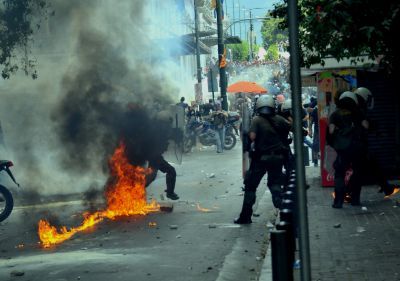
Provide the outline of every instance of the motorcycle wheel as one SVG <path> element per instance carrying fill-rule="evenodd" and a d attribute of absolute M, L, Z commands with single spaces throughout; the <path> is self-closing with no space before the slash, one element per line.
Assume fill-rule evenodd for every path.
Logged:
<path fill-rule="evenodd" d="M 11 214 L 14 204 L 12 195 L 8 189 L 2 185 L 0 185 L 0 222 L 6 219 Z"/>
<path fill-rule="evenodd" d="M 226 150 L 230 150 L 235 146 L 237 141 L 235 135 L 231 132 L 230 132 L 225 135 L 225 140 L 224 149 Z"/>

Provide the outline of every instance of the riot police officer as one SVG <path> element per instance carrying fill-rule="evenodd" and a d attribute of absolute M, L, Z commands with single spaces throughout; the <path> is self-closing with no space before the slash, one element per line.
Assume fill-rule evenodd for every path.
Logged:
<path fill-rule="evenodd" d="M 283 142 L 287 139 L 290 128 L 289 122 L 282 117 L 275 114 L 275 102 L 272 96 L 268 95 L 264 95 L 259 97 L 256 104 L 256 110 L 258 115 L 252 120 L 249 132 L 249 136 L 252 143 L 251 160 L 250 167 L 245 176 L 244 183 L 245 189 L 242 209 L 239 217 L 233 221 L 237 224 L 251 224 L 252 208 L 256 200 L 256 190 L 263 176 L 268 172 L 268 186 L 271 192 L 273 204 L 278 209 L 281 205 L 281 199 L 282 188 L 281 184 L 282 170 L 285 157 L 287 153 L 287 146 Z"/>
<path fill-rule="evenodd" d="M 356 206 L 360 204 L 361 181 L 364 153 L 361 130 L 362 126 L 366 126 L 365 124 L 359 125 L 358 102 L 356 95 L 353 92 L 347 91 L 340 95 L 337 108 L 331 115 L 329 121 L 328 144 L 332 146 L 338 154 L 333 165 L 335 170 L 335 197 L 332 208 L 342 208 L 345 196 L 346 187 L 345 180 L 346 171 L 351 167 L 353 171 L 349 183 L 351 190 L 351 204 Z"/>

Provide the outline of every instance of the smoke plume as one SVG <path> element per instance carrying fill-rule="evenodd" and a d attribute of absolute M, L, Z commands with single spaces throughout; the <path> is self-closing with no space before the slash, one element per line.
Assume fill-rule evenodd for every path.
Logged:
<path fill-rule="evenodd" d="M 96 1 L 59 0 L 51 2 L 54 14 L 35 39 L 37 50 L 39 79 L 32 81 L 25 77 L 14 76 L 10 81 L 0 81 L 1 96 L 0 115 L 7 149 L 3 152 L 4 158 L 11 158 L 15 164 L 15 174 L 24 187 L 43 193 L 63 193 L 80 192 L 91 186 L 100 186 L 108 175 L 107 160 L 121 140 L 127 145 L 129 160 L 135 164 L 143 164 L 149 156 L 162 152 L 166 145 L 166 137 L 170 132 L 170 121 L 160 116 L 160 112 L 174 102 L 181 88 L 169 78 L 174 74 L 174 62 L 162 52 L 157 52 L 157 62 L 151 50 L 157 45 L 150 29 L 154 27 L 154 23 L 148 20 L 148 6 L 151 1 L 131 0 L 112 1 L 100 0 Z"/>

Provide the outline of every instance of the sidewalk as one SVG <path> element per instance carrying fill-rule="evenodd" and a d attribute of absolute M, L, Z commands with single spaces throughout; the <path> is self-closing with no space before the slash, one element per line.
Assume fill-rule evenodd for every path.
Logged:
<path fill-rule="evenodd" d="M 356 207 L 346 203 L 343 209 L 333 209 L 331 205 L 333 188 L 321 187 L 319 173 L 319 168 L 306 167 L 306 181 L 312 185 L 308 192 L 308 203 L 309 233 L 312 277 L 312 281 L 331 281 L 335 280 L 342 281 L 358 281 L 369 280 L 377 281 L 384 280 L 391 281 L 400 280 L 400 197 L 399 193 L 388 199 L 384 199 L 382 193 L 377 193 L 378 189 L 376 186 L 364 186 L 361 195 L 362 206 Z M 263 281 L 272 280 L 271 257 L 267 254 L 260 279 Z M 300 280 L 300 270 L 295 270 L 295 280 Z"/>

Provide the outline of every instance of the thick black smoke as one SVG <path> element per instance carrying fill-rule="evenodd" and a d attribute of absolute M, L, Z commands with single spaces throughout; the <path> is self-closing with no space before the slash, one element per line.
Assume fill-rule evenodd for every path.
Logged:
<path fill-rule="evenodd" d="M 94 160 L 100 156 L 104 161 L 108 159 L 121 140 L 126 144 L 129 159 L 132 163 L 141 165 L 153 155 L 166 150 L 171 129 L 171 123 L 167 120 L 158 117 L 159 109 L 165 109 L 172 102 L 168 97 L 164 96 L 161 82 L 157 80 L 149 67 L 144 64 L 137 64 L 134 70 L 130 69 L 124 57 L 118 54 L 106 36 L 91 30 L 82 30 L 78 39 L 77 48 L 79 67 L 74 67 L 72 73 L 67 74 L 62 83 L 62 88 L 65 94 L 58 107 L 53 114 L 53 119 L 57 124 L 57 131 L 64 148 L 63 163 L 65 168 L 83 172 L 99 165 Z"/>

